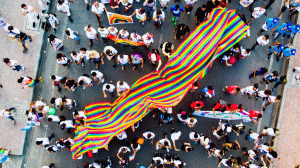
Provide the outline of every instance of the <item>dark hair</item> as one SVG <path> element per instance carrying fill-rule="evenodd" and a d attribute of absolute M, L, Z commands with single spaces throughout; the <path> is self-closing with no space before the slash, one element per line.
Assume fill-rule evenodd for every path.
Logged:
<path fill-rule="evenodd" d="M 206 4 L 204 4 L 200 7 L 205 8 L 206 8 Z"/>
<path fill-rule="evenodd" d="M 86 27 L 90 28 L 91 26 L 91 24 L 90 24 Z"/>
<path fill-rule="evenodd" d="M 237 90 L 235 91 L 240 92 L 240 88 L 239 87 L 235 89 Z"/>
<path fill-rule="evenodd" d="M 278 71 L 274 71 L 271 73 L 275 76 L 278 76 Z"/>
<path fill-rule="evenodd" d="M 92 76 L 96 76 L 97 75 L 96 72 L 92 72 L 91 74 Z"/>
<path fill-rule="evenodd" d="M 258 114 L 257 117 L 258 118 L 262 118 L 262 114 Z"/>
<path fill-rule="evenodd" d="M 133 143 L 132 146 L 132 147 L 136 149 L 138 146 L 138 144 L 137 143 Z"/>
<path fill-rule="evenodd" d="M 80 51 L 87 51 L 87 49 L 85 48 L 80 48 Z"/>
<path fill-rule="evenodd" d="M 85 84 L 84 83 L 83 79 L 82 81 L 81 79 L 78 84 L 81 85 Z"/>
<path fill-rule="evenodd" d="M 36 141 L 36 145 L 38 145 L 42 144 L 42 141 Z"/>
<path fill-rule="evenodd" d="M 54 120 L 52 118 L 48 118 L 48 122 L 52 122 Z"/>
<path fill-rule="evenodd" d="M 52 41 L 56 38 L 56 36 L 52 34 L 51 33 L 48 37 L 49 40 Z"/>
<path fill-rule="evenodd" d="M 65 54 L 59 53 L 57 53 L 57 54 L 56 58 L 59 59 L 65 56 L 63 55 Z"/>
<path fill-rule="evenodd" d="M 24 8 L 26 5 L 27 4 L 21 4 L 21 8 Z"/>
<path fill-rule="evenodd" d="M 269 35 L 265 35 L 266 39 L 269 39 Z"/>
<path fill-rule="evenodd" d="M 125 83 L 122 81 L 120 81 L 119 85 L 123 85 Z"/>
<path fill-rule="evenodd" d="M 64 4 L 64 0 L 58 0 L 58 4 L 59 2 L 60 6 L 63 2 Z"/>
<path fill-rule="evenodd" d="M 157 9 L 156 14 L 158 15 L 162 14 L 162 13 L 161 9 Z M 167 44 L 168 44 L 168 43 L 167 42 Z"/>
<path fill-rule="evenodd" d="M 66 124 L 64 122 L 61 126 L 61 129 L 64 130 L 66 126 Z"/>
<path fill-rule="evenodd" d="M 51 98 L 50 103 L 53 104 L 55 103 L 56 98 L 52 97 L 54 98 Z"/>
<path fill-rule="evenodd" d="M 260 68 L 263 74 L 267 72 L 269 70 L 266 68 L 262 67 Z"/>
<path fill-rule="evenodd" d="M 251 49 L 246 49 L 247 53 L 250 53 Z"/>
<path fill-rule="evenodd" d="M 171 134 L 175 132 L 175 128 L 171 128 Z"/>
<path fill-rule="evenodd" d="M 149 132 L 147 135 L 147 138 L 150 138 L 151 136 L 151 134 Z"/>
<path fill-rule="evenodd" d="M 194 138 L 198 138 L 198 136 L 199 138 L 198 133 L 195 132 L 194 137 Z"/>
<path fill-rule="evenodd" d="M 239 104 L 238 107 L 238 109 L 241 109 L 242 108 L 242 104 Z"/>
<path fill-rule="evenodd" d="M 189 152 L 195 149 L 193 148 L 195 147 L 190 147 L 192 148 L 187 148 L 188 153 Z"/>
<path fill-rule="evenodd" d="M 100 26 L 101 29 L 105 28 L 103 27 L 105 26 Z"/>
<path fill-rule="evenodd" d="M 208 86 L 206 87 L 210 90 L 213 90 L 213 87 L 212 86 Z"/>
<path fill-rule="evenodd" d="M 258 88 L 259 87 L 257 83 L 256 82 L 253 86 L 256 88 Z"/>
<path fill-rule="evenodd" d="M 110 55 L 111 51 L 110 49 L 107 49 L 105 53 L 108 55 Z"/>
<path fill-rule="evenodd" d="M 14 27 L 13 26 L 9 26 L 8 29 L 9 31 L 10 29 L 10 31 L 14 29 Z"/>
<path fill-rule="evenodd" d="M 141 8 L 140 10 L 141 14 L 145 13 L 145 9 Z"/>
<path fill-rule="evenodd" d="M 67 28 L 65 31 L 65 33 L 69 36 L 70 36 L 70 32 Z"/>
<path fill-rule="evenodd" d="M 20 77 L 17 81 L 18 83 L 22 83 L 22 82 L 24 78 L 22 77 Z"/>
<path fill-rule="evenodd" d="M 268 89 L 264 91 L 264 94 L 271 95 L 272 93 L 272 91 Z"/>
<path fill-rule="evenodd" d="M 78 115 L 79 114 L 77 109 L 76 111 L 75 109 L 74 114 L 74 115 Z"/>
<path fill-rule="evenodd" d="M 196 103 L 196 106 L 199 107 L 202 105 L 200 103 Z"/>
<path fill-rule="evenodd" d="M 10 59 L 8 58 L 3 58 L 3 62 L 7 64 L 8 63 L 10 62 Z"/>
<path fill-rule="evenodd" d="M 56 78 L 55 75 L 52 75 L 51 78 L 53 80 L 57 79 Z"/>
<path fill-rule="evenodd" d="M 178 9 L 180 8 L 180 5 L 176 4 L 178 5 L 175 5 L 175 8 Z"/>
<path fill-rule="evenodd" d="M 110 89 L 110 85 L 106 85 L 106 89 Z"/>
<path fill-rule="evenodd" d="M 281 97 L 283 96 L 279 95 L 276 97 L 276 99 L 281 100 Z"/>

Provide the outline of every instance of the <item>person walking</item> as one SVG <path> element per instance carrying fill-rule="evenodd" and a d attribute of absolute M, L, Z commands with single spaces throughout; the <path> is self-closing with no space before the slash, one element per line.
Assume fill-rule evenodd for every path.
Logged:
<path fill-rule="evenodd" d="M 270 53 L 268 54 L 266 60 L 269 60 L 270 56 L 274 53 L 277 59 L 277 63 L 278 62 L 280 57 L 280 53 L 282 52 L 285 47 L 285 45 L 283 44 L 278 43 L 280 42 L 276 42 L 271 46 L 269 46 Z"/>
<path fill-rule="evenodd" d="M 47 19 L 47 20 L 50 24 L 53 29 L 53 34 L 56 34 L 57 26 L 59 25 L 59 21 L 56 17 L 56 14 L 47 13 L 49 14 L 45 14 L 45 19 Z"/>
<path fill-rule="evenodd" d="M 59 51 L 62 51 L 64 49 L 63 42 L 54 35 L 52 34 L 51 33 L 48 37 L 48 41 L 53 48 L 55 53 L 57 50 Z"/>
<path fill-rule="evenodd" d="M 148 33 L 145 33 L 142 37 L 143 43 L 147 44 L 145 46 L 145 47 L 147 51 L 149 50 L 149 46 L 153 43 L 154 43 L 153 36 L 152 32 L 151 34 L 147 32 Z"/>
<path fill-rule="evenodd" d="M 123 72 L 123 69 L 124 71 L 125 65 L 129 65 L 130 62 L 129 57 L 129 56 L 125 54 L 120 54 L 119 56 L 118 54 L 117 60 L 117 64 L 119 64 L 123 67 L 121 68 Z"/>
<path fill-rule="evenodd" d="M 95 14 L 98 22 L 98 26 L 100 27 L 101 25 L 100 16 L 104 11 L 107 12 L 107 10 L 103 4 L 98 2 L 99 1 L 95 1 L 92 6 L 92 7 L 91 11 Z"/>
<path fill-rule="evenodd" d="M 193 9 L 195 4 L 196 4 L 197 0 L 185 0 L 185 10 L 188 16 L 189 14 L 190 16 L 190 12 L 191 13 Z"/>
<path fill-rule="evenodd" d="M 240 87 L 239 86 L 231 85 L 230 86 L 226 86 L 223 90 L 223 91 L 226 95 L 233 94 L 236 96 L 240 91 Z"/>
<path fill-rule="evenodd" d="M 126 82 L 122 81 L 118 81 L 117 84 L 117 94 L 119 97 L 122 93 L 123 92 L 124 92 L 129 89 L 131 88 L 129 86 Z"/>
<path fill-rule="evenodd" d="M 296 49 L 288 47 L 285 47 L 282 52 L 280 58 L 284 57 L 288 59 L 290 59 L 293 55 L 294 57 L 296 53 Z"/>
<path fill-rule="evenodd" d="M 13 107 L 12 107 L 8 109 L 4 109 L 0 111 L 0 116 L 1 118 L 6 117 L 11 120 L 12 125 L 15 124 L 15 120 L 13 116 L 12 118 L 12 112 L 15 112 L 17 110 Z"/>
<path fill-rule="evenodd" d="M 66 81 L 66 77 L 61 77 L 56 75 L 52 75 L 50 78 L 54 84 L 54 86 L 58 87 L 58 91 L 61 91 L 61 88 L 60 84 L 65 82 Z"/>
<path fill-rule="evenodd" d="M 131 55 L 131 61 L 133 65 L 133 70 L 137 69 L 138 65 L 138 64 L 142 64 L 141 67 L 142 69 L 144 65 L 144 61 L 142 55 L 139 53 L 134 53 L 132 54 Z"/>
<path fill-rule="evenodd" d="M 120 13 L 120 0 L 110 0 L 109 4 L 112 9 L 116 9 L 116 12 L 119 13 Z"/>
<path fill-rule="evenodd" d="M 90 59 L 96 64 L 95 67 L 97 70 L 98 68 L 100 63 L 103 64 L 104 64 L 103 56 L 102 56 L 95 50 L 91 50 L 89 54 L 89 59 Z"/>
<path fill-rule="evenodd" d="M 251 110 L 248 112 L 248 116 L 252 121 L 253 123 L 257 124 L 258 122 L 262 117 L 263 116 L 261 112 L 256 110 Z"/>
<path fill-rule="evenodd" d="M 24 66 L 18 64 L 16 60 L 12 60 L 8 58 L 4 58 L 3 61 L 8 67 L 15 71 L 19 71 L 17 72 L 22 71 L 26 70 L 25 69 Z"/>
<path fill-rule="evenodd" d="M 116 91 L 116 87 L 112 84 L 112 80 L 109 85 L 109 83 L 105 83 L 103 86 L 103 94 L 105 99 L 107 96 L 108 95 L 104 92 L 106 91 L 110 92 L 112 97 L 114 97 L 114 92 Z"/>
<path fill-rule="evenodd" d="M 32 26 L 34 27 L 36 26 L 35 19 L 39 20 L 40 17 L 39 16 L 34 10 L 31 6 L 25 4 L 21 4 L 22 12 L 25 17 L 26 15 L 30 23 L 31 22 L 32 22 Z"/>
<path fill-rule="evenodd" d="M 257 19 L 263 14 L 267 11 L 266 10 L 264 6 L 260 6 L 262 7 L 255 7 L 252 13 L 251 18 L 248 23 L 248 27 L 249 26 L 251 22 L 255 19 Z"/>
<path fill-rule="evenodd" d="M 61 66 L 68 68 L 68 67 L 71 63 L 71 59 L 67 58 L 64 54 L 60 53 L 57 53 L 56 59 L 57 58 L 58 67 L 62 67 Z"/>
<path fill-rule="evenodd" d="M 108 28 L 107 30 L 104 26 L 100 26 L 100 28 L 98 28 L 98 32 L 100 36 L 101 37 L 103 42 L 106 43 L 108 41 L 108 37 L 109 33 Z"/>
<path fill-rule="evenodd" d="M 92 25 L 90 24 L 84 28 L 84 29 L 86 33 L 87 38 L 88 36 L 89 42 L 89 46 L 90 48 L 93 44 L 93 40 L 97 40 L 97 34 L 98 34 L 96 30 L 90 26 Z"/>
<path fill-rule="evenodd" d="M 35 79 L 35 80 L 30 77 L 26 76 L 25 78 L 25 76 L 21 76 L 17 81 L 18 83 L 22 83 L 26 85 L 21 88 L 24 89 L 26 88 L 24 87 L 29 87 L 31 88 L 36 84 L 40 82 L 42 82 L 42 77 L 38 78 L 40 79 Z"/>
<path fill-rule="evenodd" d="M 256 43 L 252 46 L 251 51 L 255 50 L 255 48 L 259 45 L 263 46 L 268 44 L 269 42 L 269 35 L 263 35 L 265 36 L 261 36 L 257 38 Z"/>
<path fill-rule="evenodd" d="M 249 79 L 254 78 L 256 78 L 256 76 L 261 76 L 265 75 L 266 72 L 267 74 L 268 69 L 264 67 L 260 67 L 262 68 L 255 69 L 254 72 L 253 72 L 249 75 Z"/>
<path fill-rule="evenodd" d="M 277 26 L 278 26 L 279 21 L 280 20 L 276 17 L 272 18 L 267 18 L 265 22 L 262 26 L 262 29 L 256 34 L 258 35 L 262 33 L 263 32 L 265 32 L 271 29 L 272 31 L 272 33 Z"/>
<path fill-rule="evenodd" d="M 290 30 L 292 26 L 292 23 L 290 22 L 286 22 L 284 23 L 283 23 L 279 26 L 272 32 L 272 36 L 275 36 L 276 32 L 277 33 L 279 34 L 274 38 L 274 42 L 276 42 L 279 37 L 283 36 L 286 32 Z"/>
<path fill-rule="evenodd" d="M 149 60 L 150 58 L 151 64 L 151 65 L 155 65 L 158 64 L 157 69 L 156 67 L 156 71 L 158 71 L 160 67 L 162 64 L 162 63 L 161 59 L 159 55 L 159 51 L 156 49 L 152 49 L 152 53 L 151 51 L 148 55 Z"/>
<path fill-rule="evenodd" d="M 74 31 L 69 28 L 68 27 L 65 31 L 65 32 L 67 35 L 67 39 L 70 40 L 74 40 L 78 43 L 76 44 L 80 44 L 79 34 L 78 31 Z"/>
<path fill-rule="evenodd" d="M 104 83 L 105 79 L 104 78 L 103 72 L 102 74 L 101 72 L 97 70 L 93 70 L 92 69 L 91 74 L 94 80 L 95 81 L 99 80 L 97 85 L 101 84 L 99 83 Z"/>
<path fill-rule="evenodd" d="M 213 98 L 211 97 L 215 96 L 215 92 L 212 86 L 206 86 L 208 87 L 203 88 L 201 92 L 200 98 L 207 97 Z"/>
<path fill-rule="evenodd" d="M 164 42 L 166 43 L 161 44 L 160 48 L 161 48 L 163 54 L 169 58 L 174 49 L 174 45 L 170 42 Z"/>
<path fill-rule="evenodd" d="M 203 4 L 202 6 L 197 9 L 194 17 L 194 21 L 196 26 L 197 26 L 204 21 L 205 17 L 207 16 L 206 5 L 207 4 Z"/>
<path fill-rule="evenodd" d="M 80 65 L 83 66 L 84 66 L 84 58 L 81 54 L 77 53 L 74 51 L 72 51 L 70 55 L 74 62 L 78 65 L 82 64 Z"/>
<path fill-rule="evenodd" d="M 154 133 L 150 131 L 147 131 L 143 133 L 143 136 L 144 138 L 149 140 L 152 139 L 150 143 L 153 144 L 154 138 L 155 138 L 155 134 Z"/>
<path fill-rule="evenodd" d="M 136 16 L 136 17 L 142 25 L 144 25 L 144 21 L 147 19 L 145 11 L 145 9 L 141 8 L 137 9 L 136 9 L 133 14 L 130 15 L 132 18 L 135 14 Z"/>
<path fill-rule="evenodd" d="M 153 19 L 154 27 L 156 30 L 162 26 L 162 24 L 165 20 L 165 15 L 164 11 L 160 10 L 162 9 L 158 9 L 154 11 L 153 14 Z"/>
<path fill-rule="evenodd" d="M 156 11 L 156 0 L 145 0 L 145 3 L 144 1 L 143 6 L 147 7 L 146 8 L 147 14 L 147 20 L 150 20 L 150 14 L 151 10 L 155 9 Z"/>
<path fill-rule="evenodd" d="M 23 53 L 25 53 L 28 49 L 25 45 L 26 40 L 30 40 L 28 41 L 32 42 L 32 40 L 31 36 L 27 35 L 27 34 L 22 32 L 18 29 L 12 26 L 8 26 L 8 36 L 11 37 L 11 40 L 17 39 L 22 46 L 23 48 Z"/>
<path fill-rule="evenodd" d="M 106 55 L 108 60 L 112 60 L 113 64 L 113 69 L 117 68 L 116 67 L 117 60 L 116 56 L 118 52 L 114 47 L 110 46 L 106 46 L 103 51 L 104 54 Z"/>
<path fill-rule="evenodd" d="M 184 17 L 184 10 L 181 6 L 177 4 L 178 5 L 173 5 L 170 9 L 171 12 L 169 13 L 169 17 L 173 19 L 170 20 L 175 23 L 173 24 L 176 26 L 178 21 L 177 21 L 178 19 L 181 15 L 182 12 L 182 18 L 181 18 L 183 21 Z"/>
<path fill-rule="evenodd" d="M 273 104 L 278 103 L 281 99 L 281 95 L 276 95 L 278 96 L 270 96 L 268 97 L 268 101 L 264 106 L 263 104 L 262 111 L 265 111 L 265 108 L 270 105 Z"/>
<path fill-rule="evenodd" d="M 266 84 L 269 84 L 274 82 L 278 76 L 278 71 L 273 71 L 273 72 L 267 75 L 261 79 L 260 83 L 263 84 L 261 83 L 266 82 Z"/>
<path fill-rule="evenodd" d="M 90 4 L 91 6 L 91 0 L 84 0 L 85 3 L 87 7 L 86 8 L 88 12 L 89 9 Z"/>
<path fill-rule="evenodd" d="M 258 92 L 258 85 L 256 82 L 253 86 L 249 86 L 241 89 L 242 95 L 245 94 L 247 95 L 249 99 L 251 99 L 251 95 L 252 95 L 257 92 Z"/>
<path fill-rule="evenodd" d="M 173 33 L 175 34 L 174 39 L 177 40 L 177 39 L 180 40 L 178 39 L 182 40 L 186 34 L 189 35 L 190 33 L 190 28 L 186 25 L 182 23 L 182 24 L 177 25 L 174 30 Z"/>
<path fill-rule="evenodd" d="M 48 138 L 44 137 L 45 138 L 37 138 L 36 141 L 36 145 L 38 145 L 44 147 L 48 147 L 50 143 L 50 142 L 55 136 L 55 135 L 53 132 Z"/>
<path fill-rule="evenodd" d="M 90 75 L 84 74 L 78 78 L 78 85 L 82 86 L 83 84 L 83 89 L 85 89 L 87 87 L 93 86 L 93 84 L 92 79 L 88 76 Z"/>
<path fill-rule="evenodd" d="M 66 14 L 68 17 L 71 23 L 72 22 L 73 22 L 72 18 L 71 17 L 71 13 L 69 5 L 69 2 L 72 3 L 74 2 L 70 0 L 58 0 L 57 9 L 59 11 Z"/>

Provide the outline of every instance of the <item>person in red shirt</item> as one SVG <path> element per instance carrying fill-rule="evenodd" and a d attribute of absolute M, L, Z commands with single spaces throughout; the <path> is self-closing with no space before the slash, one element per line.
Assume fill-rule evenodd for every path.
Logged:
<path fill-rule="evenodd" d="M 161 59 L 159 55 L 159 51 L 156 49 L 152 49 L 152 52 L 149 53 L 148 56 L 151 62 L 151 65 L 155 65 L 158 64 L 157 69 L 156 67 L 156 71 L 158 71 L 160 67 L 162 64 L 162 63 Z"/>
<path fill-rule="evenodd" d="M 214 116 L 215 117 L 216 116 L 215 112 L 216 110 L 219 111 L 223 112 L 226 111 L 230 111 L 230 107 L 229 109 L 228 104 L 227 102 L 223 100 L 219 100 L 215 105 L 212 110 L 213 110 Z"/>
<path fill-rule="evenodd" d="M 190 106 L 193 110 L 198 111 L 202 110 L 201 109 L 204 105 L 205 104 L 201 101 L 196 101 L 192 103 L 191 102 Z"/>
<path fill-rule="evenodd" d="M 250 118 L 256 125 L 261 117 L 262 119 L 262 113 L 259 111 L 254 110 L 250 110 L 248 113 L 249 118 Z"/>
<path fill-rule="evenodd" d="M 223 90 L 223 91 L 226 95 L 233 94 L 237 95 L 240 91 L 240 87 L 233 85 L 229 85 L 231 86 L 226 86 Z"/>
<path fill-rule="evenodd" d="M 238 104 L 229 104 L 228 106 L 230 109 L 230 118 L 232 118 L 232 112 L 234 112 L 234 113 L 243 111 L 243 109 L 242 104 L 236 105 Z"/>
<path fill-rule="evenodd" d="M 121 13 L 120 12 L 119 6 L 120 2 L 119 0 L 110 0 L 109 3 L 109 4 L 112 9 L 116 9 L 117 13 Z"/>
<path fill-rule="evenodd" d="M 195 90 L 196 90 L 200 87 L 200 83 L 196 81 L 195 83 L 194 81 L 194 83 L 190 85 L 190 90 L 191 92 L 195 92 Z"/>

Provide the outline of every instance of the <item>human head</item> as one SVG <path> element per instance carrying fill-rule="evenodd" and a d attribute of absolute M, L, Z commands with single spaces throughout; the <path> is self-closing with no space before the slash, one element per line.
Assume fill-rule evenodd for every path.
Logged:
<path fill-rule="evenodd" d="M 209 89 L 207 90 L 213 90 L 213 87 L 211 86 L 206 87 Z"/>
<path fill-rule="evenodd" d="M 62 5 L 64 2 L 64 0 L 58 0 L 58 4 Z"/>
<path fill-rule="evenodd" d="M 22 77 L 20 77 L 17 81 L 18 83 L 22 83 L 22 82 L 24 78 Z"/>
<path fill-rule="evenodd" d="M 140 14 L 141 14 L 145 13 L 145 9 L 144 8 L 140 8 L 140 12 L 139 10 Z"/>
<path fill-rule="evenodd" d="M 106 89 L 110 90 L 108 89 L 110 89 L 110 85 L 106 85 Z"/>
<path fill-rule="evenodd" d="M 258 84 L 256 82 L 253 86 L 255 90 L 258 89 Z"/>
<path fill-rule="evenodd" d="M 279 19 L 276 17 L 274 17 L 273 20 L 273 24 L 277 24 Z"/>
<path fill-rule="evenodd" d="M 84 55 L 86 53 L 87 49 L 85 48 L 80 48 L 80 50 Z"/>
<path fill-rule="evenodd" d="M 56 79 L 55 75 L 52 75 L 51 78 L 51 80 L 55 80 Z"/>
<path fill-rule="evenodd" d="M 277 77 L 278 75 L 278 71 L 274 71 L 272 72 L 273 76 Z"/>
<path fill-rule="evenodd" d="M 91 75 L 94 77 L 97 75 L 96 72 L 92 72 Z"/>
<path fill-rule="evenodd" d="M 111 50 L 109 49 L 107 49 L 105 53 L 107 54 L 105 55 L 110 55 L 111 54 Z"/>
<path fill-rule="evenodd" d="M 5 58 L 4 57 L 3 62 L 7 64 L 10 63 L 10 59 L 9 58 Z"/>
<path fill-rule="evenodd" d="M 52 97 L 50 101 L 51 104 L 55 104 L 55 102 L 56 98 Z"/>
<path fill-rule="evenodd" d="M 27 9 L 27 8 L 26 4 L 21 4 L 21 8 L 26 9 Z"/>
<path fill-rule="evenodd" d="M 14 27 L 13 26 L 9 26 L 8 29 L 10 31 L 14 29 Z"/>
<path fill-rule="evenodd" d="M 56 37 L 57 36 L 55 36 L 52 34 L 51 33 L 48 37 L 50 42 L 51 41 L 54 41 Z"/>
<path fill-rule="evenodd" d="M 48 122 L 52 122 L 54 120 L 52 118 L 48 118 Z"/>
<path fill-rule="evenodd" d="M 268 89 L 264 91 L 264 94 L 269 95 L 273 94 L 272 93 L 272 91 Z"/>
<path fill-rule="evenodd" d="M 239 87 L 235 89 L 236 92 L 240 92 L 240 88 Z"/>
<path fill-rule="evenodd" d="M 81 79 L 78 84 L 81 85 L 85 84 L 84 83 L 83 79 L 82 81 Z"/>
<path fill-rule="evenodd" d="M 247 54 L 249 54 L 251 50 L 252 49 L 246 49 L 245 52 L 246 50 Z"/>
<path fill-rule="evenodd" d="M 36 141 L 36 145 L 41 145 L 42 143 L 42 141 Z"/>
<path fill-rule="evenodd" d="M 65 31 L 65 33 L 69 36 L 70 36 L 70 32 L 67 28 Z"/>
<path fill-rule="evenodd" d="M 207 8 L 206 7 L 206 4 L 204 4 L 200 7 L 203 9 Z"/>
<path fill-rule="evenodd" d="M 176 10 L 179 10 L 180 8 L 180 6 L 178 4 L 175 6 Z"/>
<path fill-rule="evenodd" d="M 162 13 L 161 9 L 157 9 L 156 14 L 158 15 L 162 14 Z"/>
<path fill-rule="evenodd" d="M 262 114 L 258 114 L 257 117 L 258 118 L 262 118 Z"/>
<path fill-rule="evenodd" d="M 61 59 L 64 55 L 65 54 L 59 53 L 58 52 L 56 58 L 59 59 Z"/>
<path fill-rule="evenodd" d="M 277 95 L 276 98 L 277 100 L 281 100 L 281 95 Z"/>
<path fill-rule="evenodd" d="M 74 111 L 74 115 L 77 119 L 79 116 L 78 110 L 76 110 Z"/>
<path fill-rule="evenodd" d="M 269 39 L 269 35 L 264 35 L 265 40 L 268 40 Z"/>

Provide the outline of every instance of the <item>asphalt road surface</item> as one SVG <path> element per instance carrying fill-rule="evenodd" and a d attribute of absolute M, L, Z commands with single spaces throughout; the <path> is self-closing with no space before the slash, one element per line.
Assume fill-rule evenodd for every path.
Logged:
<path fill-rule="evenodd" d="M 91 163 L 97 159 L 103 159 L 110 155 L 113 163 L 112 167 L 120 167 L 116 155 L 119 148 L 129 142 L 134 138 L 141 137 L 143 132 L 150 130 L 156 133 L 155 142 L 163 137 L 163 133 L 167 132 L 170 139 L 170 129 L 174 127 L 182 132 L 182 136 L 177 142 L 178 149 L 183 141 L 191 142 L 187 136 L 191 130 L 208 135 L 220 148 L 225 141 L 216 139 L 212 134 L 211 127 L 217 127 L 219 120 L 197 117 L 198 122 L 195 127 L 191 129 L 184 125 L 176 122 L 171 125 L 166 125 L 158 126 L 158 118 L 153 118 L 149 115 L 143 119 L 140 128 L 133 133 L 131 129 L 127 129 L 128 138 L 128 142 L 119 141 L 115 137 L 109 144 L 110 151 L 102 149 L 91 159 L 85 154 L 83 159 L 73 161 L 69 151 L 59 152 L 51 156 L 42 147 L 35 145 L 35 139 L 55 133 L 56 137 L 52 140 L 51 145 L 55 141 L 62 138 L 67 138 L 75 135 L 67 133 L 59 128 L 56 123 L 42 123 L 41 127 L 34 128 L 29 137 L 26 154 L 26 165 L 31 168 L 40 167 L 48 164 L 52 162 L 58 167 L 67 168 L 83 167 L 85 161 Z M 256 68 L 264 66 L 270 68 L 269 72 L 276 70 L 280 72 L 282 62 L 275 62 L 273 58 L 268 61 L 265 59 L 268 52 L 266 45 L 265 47 L 258 47 L 248 58 L 238 61 L 234 66 L 230 67 L 223 65 L 218 65 L 218 62 L 214 63 L 212 67 L 206 76 L 200 80 L 201 86 L 195 93 L 188 93 L 184 99 L 174 109 L 175 113 L 181 109 L 193 113 L 188 104 L 197 100 L 201 100 L 205 103 L 204 110 L 211 110 L 214 103 L 220 99 L 224 99 L 230 103 L 242 104 L 246 110 L 261 110 L 262 100 L 255 101 L 254 99 L 249 100 L 247 96 L 239 94 L 238 96 L 227 96 L 221 91 L 225 86 L 234 84 L 243 87 L 249 86 L 259 82 L 259 78 L 249 81 L 248 74 Z M 56 61 L 56 55 L 48 42 L 44 47 L 38 75 L 44 78 L 43 84 L 35 87 L 35 100 L 42 98 L 48 105 L 51 97 L 59 97 L 66 96 L 77 101 L 78 105 L 75 109 L 81 110 L 88 104 L 93 102 L 108 101 L 113 102 L 116 98 L 109 97 L 104 99 L 102 91 L 102 84 L 93 86 L 86 89 L 78 88 L 74 93 L 64 89 L 59 93 L 56 88 L 54 89 L 49 77 L 54 74 L 76 79 L 83 74 L 90 74 L 90 71 L 95 69 L 94 63 L 88 63 L 83 67 L 73 64 L 67 69 L 62 67 L 58 67 Z M 55 13 L 60 21 L 56 36 L 63 40 L 65 48 L 63 53 L 70 57 L 69 52 L 74 51 L 79 52 L 80 47 L 84 47 L 102 52 L 105 45 L 111 45 L 115 47 L 119 53 L 130 54 L 134 52 L 132 47 L 125 48 L 120 44 L 114 44 L 111 40 L 108 44 L 104 44 L 100 38 L 92 47 L 88 47 L 88 41 L 83 28 L 90 23 L 94 29 L 98 28 L 98 24 L 95 16 L 91 11 L 86 11 L 86 7 L 83 0 L 80 1 L 74 1 L 71 7 L 73 23 L 69 22 L 65 14 L 58 12 L 56 8 L 56 2 L 52 2 L 51 11 Z M 155 30 L 152 21 L 146 21 L 144 27 L 134 18 L 135 24 L 123 24 L 114 26 L 119 30 L 126 27 L 130 33 L 135 29 L 140 36 L 147 32 L 153 33 L 154 43 L 150 48 L 159 48 L 160 44 L 167 41 L 172 42 L 176 48 L 182 41 L 175 41 L 173 33 L 174 27 L 169 16 L 169 7 L 175 3 L 171 1 L 166 12 L 166 19 L 161 28 Z M 146 74 L 156 70 L 151 66 L 147 56 L 147 52 L 142 47 L 135 50 L 142 53 L 145 61 L 144 67 L 134 71 L 128 65 L 123 72 L 120 65 L 113 71 L 111 64 L 113 63 L 105 58 L 105 64 L 100 66 L 98 70 L 104 74 L 107 81 L 112 81 L 116 85 L 116 81 L 123 80 L 131 85 L 137 80 Z M 187 163 L 186 167 L 191 168 L 204 168 L 217 167 L 218 159 L 213 157 L 209 158 L 204 147 L 192 143 L 196 150 L 189 153 L 182 152 L 170 151 L 171 155 L 179 155 L 182 160 Z M 277 0 L 267 12 L 267 16 L 263 15 L 258 19 L 253 21 L 251 25 L 251 34 L 250 39 L 244 39 L 239 43 L 245 48 L 249 48 L 256 42 L 257 34 L 266 18 L 277 16 L 281 3 Z M 140 165 L 149 166 L 153 155 L 155 152 L 155 146 L 146 141 L 137 154 L 135 160 L 129 163 L 127 167 L 134 168 Z M 251 128 L 255 131 L 265 125 L 271 125 L 273 106 L 269 106 L 264 114 L 262 122 L 257 125 L 250 123 L 246 123 L 246 132 Z M 183 21 L 178 22 L 187 24 L 192 31 L 196 27 L 193 21 L 194 14 L 197 8 L 207 1 L 198 1 L 191 15 L 186 15 Z M 75 41 L 68 41 L 64 32 L 66 28 L 79 31 L 81 43 L 78 46 Z M 213 98 L 199 99 L 201 89 L 211 84 L 215 88 L 216 94 Z M 240 144 L 249 148 L 253 148 L 253 142 L 245 141 L 245 134 L 238 137 L 232 133 L 229 137 L 232 142 L 236 138 Z M 72 110 L 65 108 L 63 112 L 58 112 L 58 115 L 65 115 L 68 119 L 72 119 Z M 108 28 L 108 22 L 106 14 L 101 14 L 102 25 Z M 232 1 L 227 8 L 237 9 L 239 1 Z M 250 11 L 243 8 L 239 13 L 246 15 L 248 21 L 250 18 Z M 255 7 L 265 5 L 269 2 L 260 0 L 252 6 Z M 225 157 L 232 155 L 235 156 L 241 156 L 241 151 L 228 153 Z M 136 3 L 136 0 L 133 4 L 133 9 L 141 7 L 143 2 Z M 283 13 L 280 24 L 287 20 L 287 14 Z M 163 65 L 167 62 L 166 58 L 161 55 Z M 106 6 L 109 12 L 116 12 L 107 5 Z M 266 85 L 260 85 L 259 90 L 265 89 Z M 121 14 L 125 14 L 123 6 L 121 4 Z M 134 10 L 130 10 L 127 15 L 132 14 Z M 229 123 L 237 123 L 241 121 L 233 121 Z M 179 2 L 184 7 L 184 1 Z M 272 36 L 269 43 L 273 43 Z M 270 139 L 266 138 L 262 142 Z M 279 42 L 283 42 L 281 38 Z"/>

